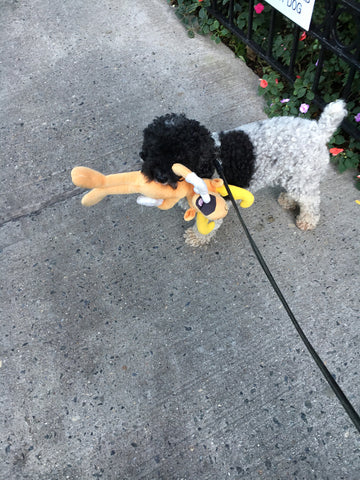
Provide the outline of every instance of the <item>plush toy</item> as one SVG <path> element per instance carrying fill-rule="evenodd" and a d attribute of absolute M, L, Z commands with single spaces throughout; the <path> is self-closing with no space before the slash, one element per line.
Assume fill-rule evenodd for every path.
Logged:
<path fill-rule="evenodd" d="M 224 218 L 228 212 L 228 205 L 223 197 L 228 194 L 221 178 L 209 179 L 202 179 L 181 164 L 173 164 L 172 171 L 181 178 L 177 183 L 175 188 L 167 184 L 162 184 L 155 181 L 149 181 L 145 175 L 140 171 L 112 174 L 106 176 L 92 169 L 85 167 L 75 167 L 71 173 L 73 183 L 82 188 L 93 189 L 82 198 L 82 205 L 87 206 L 92 206 L 98 203 L 108 195 L 121 194 L 130 194 L 139 193 L 143 195 L 136 200 L 138 204 L 150 206 L 156 206 L 160 209 L 165 210 L 172 208 L 179 200 L 186 198 L 189 206 L 184 215 L 185 221 L 189 221 L 197 217 L 196 222 L 199 233 L 206 235 L 212 231 L 215 225 L 214 221 Z M 252 205 L 254 198 L 250 192 L 239 187 L 230 186 L 234 198 L 241 201 L 241 207 L 246 208 Z"/>

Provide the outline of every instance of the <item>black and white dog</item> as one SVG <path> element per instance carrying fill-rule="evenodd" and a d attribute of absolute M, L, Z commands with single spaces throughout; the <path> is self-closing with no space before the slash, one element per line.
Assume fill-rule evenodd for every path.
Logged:
<path fill-rule="evenodd" d="M 168 114 L 157 118 L 143 131 L 143 143 L 140 155 L 143 161 L 142 171 L 149 179 L 175 186 L 178 179 L 170 167 L 175 163 L 181 163 L 203 178 L 211 178 L 215 172 L 215 157 L 220 159 L 228 183 L 248 189 L 254 192 L 266 186 L 279 185 L 286 190 L 279 196 L 279 202 L 284 208 L 293 209 L 299 206 L 300 210 L 296 220 L 296 225 L 303 230 L 315 229 L 320 217 L 320 182 L 329 164 L 329 154 L 327 143 L 344 118 L 347 113 L 344 101 L 339 100 L 327 105 L 317 121 L 296 117 L 282 116 L 252 123 L 219 133 L 210 133 L 208 129 L 195 120 L 188 119 L 184 114 Z M 211 235 L 204 237 L 193 228 L 186 236 L 187 242 L 193 245 L 200 245 L 208 242 Z"/>

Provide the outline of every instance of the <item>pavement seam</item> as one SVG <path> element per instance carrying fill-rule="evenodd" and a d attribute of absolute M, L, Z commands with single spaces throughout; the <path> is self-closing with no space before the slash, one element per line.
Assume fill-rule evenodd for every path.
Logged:
<path fill-rule="evenodd" d="M 19 220 L 25 217 L 29 217 L 40 214 L 44 210 L 49 207 L 53 206 L 57 204 L 65 201 L 73 197 L 81 195 L 83 191 L 79 188 L 75 188 L 75 189 L 57 194 L 51 198 L 40 204 L 34 205 L 29 207 L 25 207 L 10 217 L 3 219 L 0 223 L 0 228 L 4 226 L 9 223 Z"/>

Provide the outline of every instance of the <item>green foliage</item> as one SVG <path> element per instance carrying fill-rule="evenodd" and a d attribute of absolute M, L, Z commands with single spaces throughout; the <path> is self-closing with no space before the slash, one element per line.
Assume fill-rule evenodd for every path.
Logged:
<path fill-rule="evenodd" d="M 327 103 L 340 98 L 348 79 L 349 65 L 339 57 L 328 52 L 323 55 L 319 41 L 302 32 L 298 42 L 298 51 L 294 68 L 296 79 L 294 84 L 288 82 L 260 58 L 251 55 L 251 51 L 215 19 L 209 15 L 207 9 L 210 5 L 211 0 L 168 0 L 169 3 L 176 7 L 176 13 L 187 29 L 189 36 L 193 37 L 196 33 L 208 35 L 217 43 L 224 42 L 258 74 L 265 81 L 259 84 L 259 94 L 265 97 L 266 112 L 269 117 L 280 115 L 302 116 L 304 118 L 317 118 L 320 112 L 313 102 L 315 95 L 312 88 L 319 60 L 324 63 L 319 81 L 318 90 Z M 341 172 L 349 169 L 360 168 L 360 146 L 344 132 L 336 132 L 328 147 L 343 150 L 330 158 Z M 293 36 L 294 26 L 292 22 L 282 15 L 278 15 L 275 28 L 272 54 L 277 61 L 285 66 L 289 66 L 291 53 L 293 46 Z M 272 7 L 265 2 L 260 2 L 264 7 L 259 15 L 254 11 L 253 16 L 252 39 L 265 49 L 268 45 L 269 27 Z M 356 37 L 357 27 L 356 22 L 349 12 L 343 11 L 338 17 L 337 28 L 341 43 L 350 47 Z M 360 81 L 360 73 L 356 72 L 353 81 L 347 108 L 349 113 L 348 119 L 356 128 L 360 128 L 360 105 L 359 101 Z M 249 0 L 235 1 L 233 21 L 238 27 L 247 33 L 248 26 Z M 317 0 L 314 7 L 313 19 L 316 24 L 322 24 L 326 19 L 327 12 L 325 0 Z M 223 0 L 216 5 L 226 16 L 229 0 Z M 360 178 L 355 184 L 360 190 Z"/>
<path fill-rule="evenodd" d="M 224 42 L 231 48 L 238 57 L 244 59 L 245 49 L 244 45 L 240 42 L 216 19 L 211 17 L 208 13 L 207 9 L 210 5 L 210 0 L 204 0 L 199 2 L 199 0 L 168 0 L 168 3 L 176 7 L 176 14 L 185 26 L 189 37 L 193 38 L 195 34 L 206 35 L 210 35 L 212 40 L 216 43 Z M 224 0 L 224 4 L 229 0 Z"/>

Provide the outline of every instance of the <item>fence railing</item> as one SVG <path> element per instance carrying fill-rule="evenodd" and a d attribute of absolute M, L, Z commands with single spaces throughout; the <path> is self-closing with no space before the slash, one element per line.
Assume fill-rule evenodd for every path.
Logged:
<path fill-rule="evenodd" d="M 311 89 L 314 94 L 314 103 L 322 109 L 326 103 L 325 94 L 333 93 L 347 101 L 359 101 L 360 91 L 360 0 L 317 0 L 312 21 L 307 35 L 316 40 L 316 46 L 318 53 L 315 72 L 312 79 Z M 256 14 L 254 10 L 254 0 L 212 0 L 208 11 L 214 17 L 235 36 L 251 48 L 254 52 L 292 84 L 296 81 L 297 72 L 297 59 L 299 51 L 299 39 L 302 32 L 301 28 L 287 19 L 279 12 L 272 7 L 266 34 L 259 38 L 256 33 Z M 335 92 L 323 91 L 325 87 L 324 79 L 328 73 L 335 75 L 329 67 L 334 57 L 342 61 L 342 78 L 340 90 Z M 292 31 L 291 52 L 287 52 L 286 59 L 273 53 L 284 21 L 288 31 Z M 342 125 L 345 131 L 360 142 L 360 133 L 358 128 L 346 119 Z M 244 23 L 244 9 L 247 9 L 247 21 Z M 298 3 L 305 0 L 292 0 Z M 329 89 L 328 81 L 325 88 Z"/>

